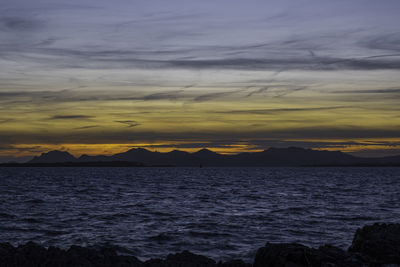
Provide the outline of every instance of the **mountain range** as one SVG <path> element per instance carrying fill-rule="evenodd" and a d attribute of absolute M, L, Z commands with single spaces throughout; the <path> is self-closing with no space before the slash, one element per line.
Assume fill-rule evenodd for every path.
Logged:
<path fill-rule="evenodd" d="M 326 151 L 307 149 L 296 147 L 290 147 L 288 148 L 272 148 L 259 152 L 246 152 L 233 155 L 220 154 L 204 148 L 196 152 L 192 153 L 176 150 L 164 153 L 160 152 L 153 152 L 143 148 L 134 148 L 124 152 L 108 156 L 104 155 L 93 156 L 87 155 L 83 155 L 77 158 L 65 151 L 51 151 L 40 155 L 27 162 L 26 164 L 43 164 L 66 163 L 79 166 L 89 165 L 92 164 L 109 166 L 116 162 L 119 167 L 122 162 L 129 163 L 134 163 L 138 166 L 243 166 L 342 166 L 400 166 L 400 156 L 396 156 L 379 158 L 365 158 L 357 157 L 338 151 Z"/>

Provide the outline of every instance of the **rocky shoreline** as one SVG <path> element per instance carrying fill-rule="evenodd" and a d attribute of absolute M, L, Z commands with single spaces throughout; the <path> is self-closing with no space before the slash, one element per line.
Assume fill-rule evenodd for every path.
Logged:
<path fill-rule="evenodd" d="M 231 267 L 294 266 L 395 266 L 400 266 L 400 224 L 374 224 L 358 229 L 355 234 L 351 245 L 347 251 L 330 245 L 323 245 L 317 249 L 294 243 L 288 243 L 276 244 L 268 243 L 257 251 L 253 264 L 246 263 L 238 259 L 225 262 L 217 262 L 207 257 L 186 251 L 180 253 L 168 255 L 165 259 L 153 259 L 143 262 L 133 256 L 118 255 L 114 249 L 109 248 L 93 249 L 76 246 L 71 246 L 67 251 L 54 247 L 45 248 L 32 242 L 15 247 L 8 243 L 0 243 L 0 267 L 48 267 L 52 266 L 67 267 L 78 267 L 95 266 L 104 267 L 108 266 L 157 267 L 197 267 L 208 266 Z"/>

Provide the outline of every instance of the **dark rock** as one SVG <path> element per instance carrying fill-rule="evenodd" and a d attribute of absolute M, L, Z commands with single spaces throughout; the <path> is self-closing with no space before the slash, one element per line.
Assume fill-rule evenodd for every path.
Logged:
<path fill-rule="evenodd" d="M 45 261 L 46 259 L 47 250 L 33 242 L 29 242 L 24 245 L 22 245 L 18 246 L 15 252 L 14 256 L 15 262 L 17 266 L 36 266 L 40 263 Z"/>
<path fill-rule="evenodd" d="M 325 266 L 362 266 L 361 262 L 355 259 L 347 253 L 339 248 L 327 245 L 319 248 L 319 249 L 310 248 L 303 245 L 294 243 L 276 244 L 267 243 L 264 247 L 258 250 L 256 256 L 253 267 L 260 267 L 269 266 L 273 267 L 284 266 Z"/>
<path fill-rule="evenodd" d="M 1 256 L 11 254 L 9 253 L 14 253 L 15 249 L 10 243 L 0 243 L 0 254 Z"/>
<path fill-rule="evenodd" d="M 197 255 L 187 251 L 183 251 L 182 253 L 174 254 L 170 254 L 165 260 L 157 259 L 152 259 L 145 262 L 144 265 L 147 267 L 181 267 L 185 266 L 190 267 L 211 267 L 209 266 L 216 267 L 252 267 L 252 264 L 246 263 L 241 260 L 232 260 L 225 262 L 218 262 L 218 264 L 213 260 L 201 255 Z"/>
<path fill-rule="evenodd" d="M 165 261 L 165 265 L 163 266 L 170 267 L 207 267 L 216 266 L 216 262 L 213 260 L 204 256 L 194 254 L 188 251 L 183 251 L 183 252 L 175 254 L 169 254 L 166 259 Z"/>
<path fill-rule="evenodd" d="M 400 264 L 400 224 L 373 224 L 375 225 L 366 226 L 357 230 L 352 243 L 349 249 L 349 252 L 357 255 L 365 261 L 373 265 L 392 264 Z"/>
<path fill-rule="evenodd" d="M 135 257 L 131 256 L 119 256 L 113 249 L 107 248 L 103 248 L 98 250 L 76 246 L 73 246 L 66 251 L 54 247 L 50 247 L 47 249 L 32 242 L 29 242 L 16 248 L 7 243 L 0 244 L 0 266 L 9 267 L 51 267 L 55 266 L 62 267 L 89 267 L 93 266 L 100 267 L 112 266 L 123 267 L 141 267 L 145 265 Z"/>
<path fill-rule="evenodd" d="M 305 246 L 298 244 L 274 244 L 268 243 L 263 247 L 258 250 L 255 259 L 254 263 L 254 267 L 262 267 L 269 266 L 273 267 L 284 266 L 307 266 L 311 265 L 310 259 L 311 249 Z"/>
<path fill-rule="evenodd" d="M 144 263 L 133 256 L 124 256 L 118 255 L 114 249 L 110 248 L 105 248 L 95 249 L 76 246 L 71 246 L 68 250 L 64 250 L 54 247 L 45 248 L 32 242 L 28 242 L 27 244 L 18 246 L 17 249 L 8 243 L 0 243 L 0 267 L 54 267 L 52 266 L 62 267 L 146 267 L 214 267 L 218 266 L 223 267 L 250 267 L 250 264 L 246 264 L 240 260 L 236 260 L 218 264 L 213 260 L 204 256 L 194 254 L 188 251 L 184 251 L 180 253 L 168 255 L 166 259 L 152 259 Z"/>
<path fill-rule="evenodd" d="M 361 261 L 355 256 L 345 251 L 340 248 L 330 245 L 326 245 L 319 247 L 319 251 L 323 254 L 330 260 L 330 264 L 335 261 L 335 263 L 333 266 L 350 266 L 348 267 L 354 266 L 354 267 L 363 265 Z M 326 263 L 323 263 L 322 266 L 326 265 Z M 327 266 L 331 266 L 331 265 L 328 264 Z"/>
<path fill-rule="evenodd" d="M 1 265 L 6 267 L 10 266 L 13 266 L 14 261 L 14 257 L 16 249 L 9 243 L 0 243 L 0 263 L 3 264 Z"/>
<path fill-rule="evenodd" d="M 158 259 L 151 259 L 149 260 L 144 263 L 145 267 L 161 267 L 165 266 L 164 264 L 164 260 Z"/>
<path fill-rule="evenodd" d="M 216 262 L 208 257 L 194 254 L 188 251 L 169 255 L 164 259 L 152 259 L 143 263 L 134 256 L 122 256 L 117 254 L 115 248 L 103 248 L 97 249 L 75 246 L 71 246 L 67 251 L 54 247 L 45 248 L 32 242 L 21 245 L 16 248 L 8 243 L 0 243 L 0 267 L 51 267 L 55 266 L 62 267 L 106 267 L 110 266 L 123 267 L 250 267 L 279 266 L 293 267 L 297 266 L 332 267 L 391 266 L 400 266 L 400 224 L 374 224 L 357 230 L 351 246 L 348 251 L 329 245 L 322 246 L 317 249 L 294 243 L 274 244 L 268 243 L 258 250 L 253 265 L 246 263 L 241 260 L 233 260 L 225 262 Z"/>
<path fill-rule="evenodd" d="M 165 260 L 156 259 L 152 259 L 145 262 L 145 267 L 213 267 L 217 266 L 215 261 L 207 257 L 201 255 L 197 255 L 192 253 L 188 251 L 184 251 L 176 254 L 169 254 Z"/>
<path fill-rule="evenodd" d="M 252 264 L 246 263 L 244 261 L 240 260 L 229 260 L 231 261 L 224 262 L 220 262 L 216 265 L 219 267 L 252 267 Z"/>
<path fill-rule="evenodd" d="M 62 250 L 56 247 L 51 246 L 51 247 L 48 248 L 47 253 L 47 257 L 45 263 L 42 265 L 47 266 L 68 266 L 64 264 L 68 261 L 67 260 L 65 255 L 65 251 Z"/>
<path fill-rule="evenodd" d="M 103 248 L 98 250 L 76 246 L 72 246 L 66 253 L 67 258 L 69 266 L 96 266 L 100 267 L 113 266 L 125 266 L 140 267 L 144 264 L 135 257 L 131 256 L 118 256 L 114 249 L 108 248 Z"/>

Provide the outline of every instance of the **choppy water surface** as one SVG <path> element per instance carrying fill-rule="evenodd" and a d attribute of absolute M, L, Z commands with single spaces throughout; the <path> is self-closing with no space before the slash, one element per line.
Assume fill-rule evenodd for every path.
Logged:
<path fill-rule="evenodd" d="M 257 248 L 268 242 L 298 242 L 316 247 L 324 243 L 330 243 L 345 248 L 350 244 L 354 231 L 362 225 L 377 222 L 400 222 L 400 168 L 158 168 L 1 168 L 0 173 L 0 240 L 17 245 L 32 240 L 46 246 L 54 245 L 67 249 L 72 244 L 86 246 L 116 246 L 120 252 L 134 255 L 142 259 L 161 257 L 187 249 L 216 259 L 241 258 L 251 261 Z"/>

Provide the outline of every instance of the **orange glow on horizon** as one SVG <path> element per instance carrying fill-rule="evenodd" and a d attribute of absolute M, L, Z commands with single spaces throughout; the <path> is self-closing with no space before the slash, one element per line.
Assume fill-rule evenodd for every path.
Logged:
<path fill-rule="evenodd" d="M 78 157 L 84 154 L 91 155 L 111 155 L 128 151 L 133 148 L 144 148 L 153 152 L 160 152 L 165 153 L 174 150 L 186 151 L 192 153 L 204 148 L 206 148 L 221 154 L 235 154 L 243 152 L 260 152 L 269 147 L 258 147 L 250 143 L 230 144 L 222 146 L 212 146 L 214 144 L 205 142 L 203 147 L 195 146 L 191 147 L 189 142 L 164 142 L 150 143 L 140 142 L 142 143 L 118 144 L 22 144 L 10 146 L 9 149 L 2 150 L 0 156 L 37 156 L 44 152 L 54 150 L 67 151 L 73 155 Z M 371 151 L 381 149 L 389 150 L 400 149 L 400 139 L 392 138 L 393 139 L 371 140 L 367 139 L 357 140 L 318 140 L 314 139 L 310 140 L 284 140 L 288 142 L 300 142 L 309 143 L 309 147 L 315 150 L 340 151 L 350 153 L 369 150 Z M 311 145 L 319 142 L 324 143 L 324 146 Z M 287 145 L 287 147 L 292 145 Z"/>

